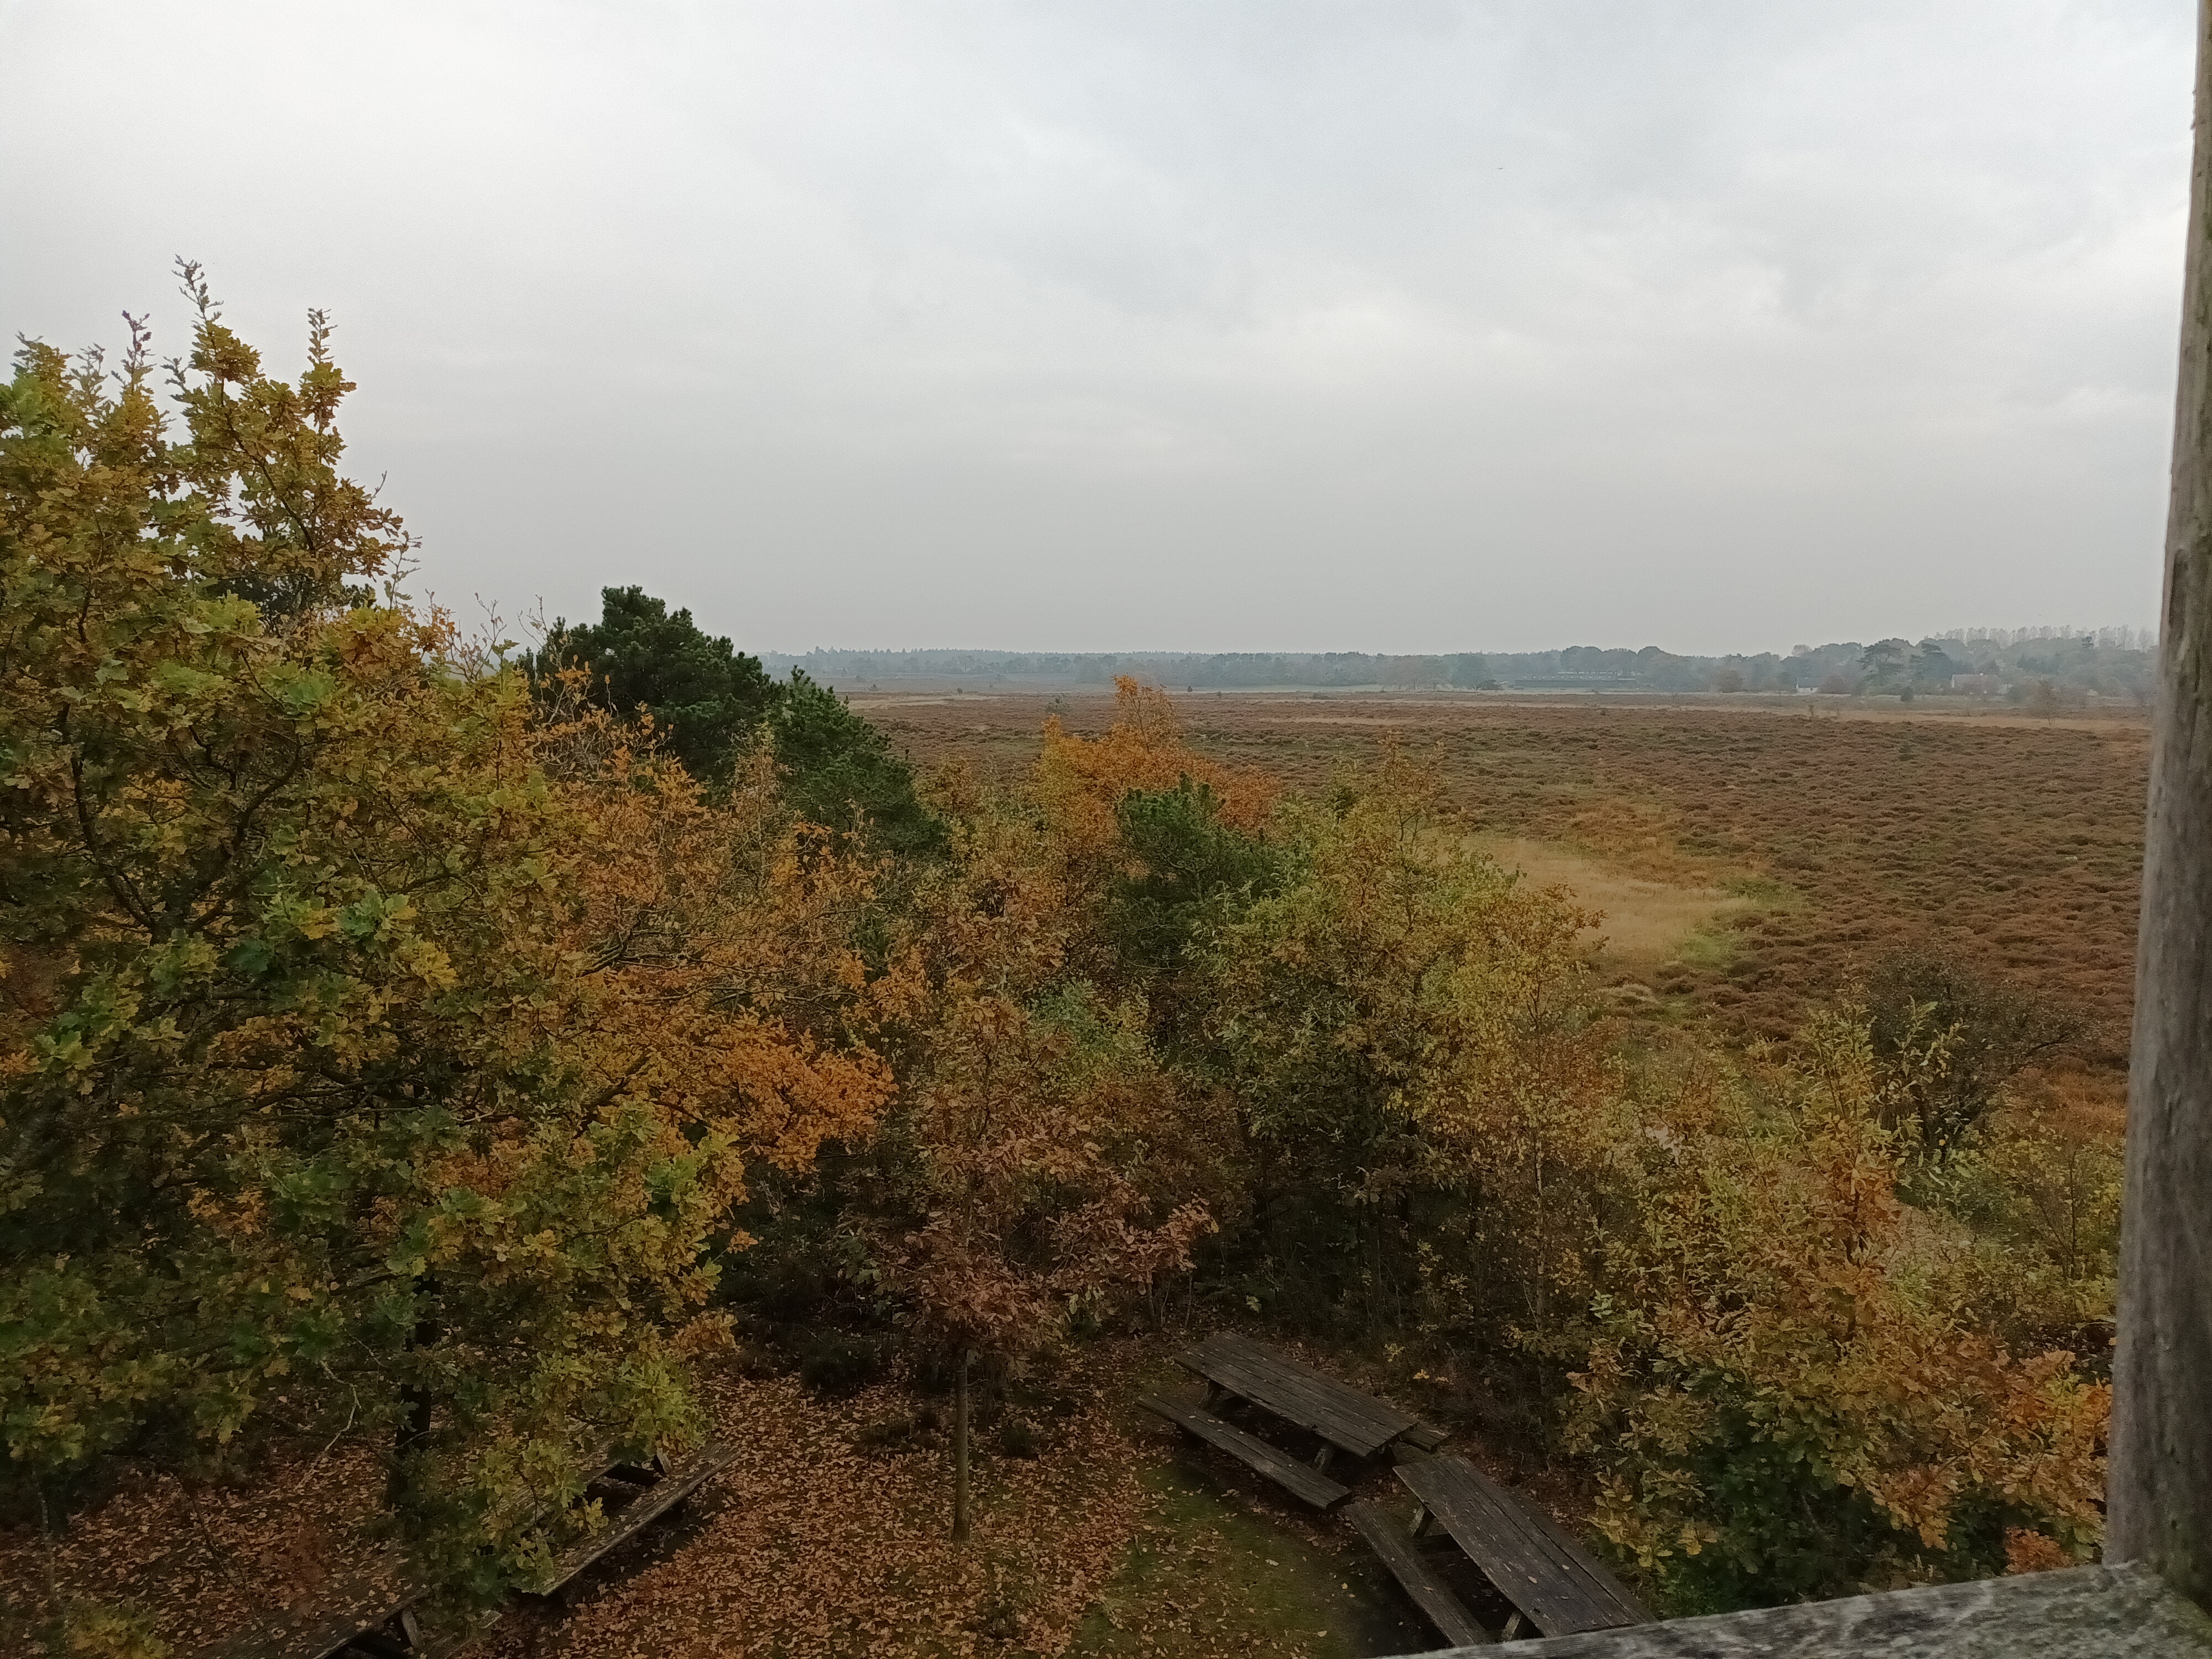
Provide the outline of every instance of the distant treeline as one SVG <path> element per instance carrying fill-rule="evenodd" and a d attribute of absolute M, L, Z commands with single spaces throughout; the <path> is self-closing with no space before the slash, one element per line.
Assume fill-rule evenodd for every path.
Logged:
<path fill-rule="evenodd" d="M 1171 690 L 1261 689 L 1273 687 L 1772 692 L 1805 691 L 1833 695 L 1978 695 L 2027 699 L 2045 687 L 2051 694 L 2137 699 L 2146 686 L 2154 636 L 2148 630 L 2119 627 L 2085 630 L 2049 626 L 2014 629 L 1960 629 L 1914 642 L 1901 637 L 1796 647 L 1788 653 L 1682 655 L 1651 645 L 1637 650 L 1582 646 L 1543 652 L 1395 655 L 1363 653 L 1029 653 L 986 650 L 812 651 L 799 657 L 764 653 L 763 662 L 775 673 L 798 669 L 814 680 L 849 692 L 890 682 L 920 680 L 1104 687 L 1123 674 Z"/>
<path fill-rule="evenodd" d="M 1358 653 L 1235 653 L 1206 654 L 1161 653 L 1059 653 L 976 650 L 817 651 L 796 658 L 763 653 L 763 661 L 775 672 L 798 666 L 812 678 L 850 691 L 860 682 L 908 678 L 1035 681 L 1107 686 L 1125 674 L 1157 685 L 1213 689 L 1286 686 L 1346 687 L 1401 684 L 1477 686 L 1493 676 L 1490 660 L 1477 653 L 1396 656 Z"/>

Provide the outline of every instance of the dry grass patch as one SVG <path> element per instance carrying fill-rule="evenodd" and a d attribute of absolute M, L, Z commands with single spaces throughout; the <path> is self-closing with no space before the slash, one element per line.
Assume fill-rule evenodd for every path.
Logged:
<path fill-rule="evenodd" d="M 1750 900 L 1718 884 L 1688 885 L 1638 875 L 1557 843 L 1512 837 L 1482 837 L 1478 843 L 1503 866 L 1534 887 L 1565 887 L 1582 907 L 1601 913 L 1601 922 L 1585 934 L 1586 942 L 1607 964 L 1627 968 L 1650 968 L 1675 957 L 1691 938 L 1729 916 L 1749 909 Z"/>

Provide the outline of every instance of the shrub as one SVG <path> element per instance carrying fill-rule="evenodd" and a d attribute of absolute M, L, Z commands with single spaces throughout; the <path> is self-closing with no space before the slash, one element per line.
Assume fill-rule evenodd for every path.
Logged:
<path fill-rule="evenodd" d="M 2072 1559 L 2088 1557 L 2098 1541 L 2106 1389 L 2078 1375 L 2070 1353 L 2013 1354 L 1973 1302 L 1976 1252 L 1964 1229 L 1900 1201 L 1905 1137 L 1881 1121 L 1877 1060 L 1863 1020 L 1841 1010 L 1816 1019 L 1775 1101 L 1723 1081 L 1651 1104 L 1608 1255 L 1597 1335 L 1577 1385 L 1569 1442 L 1601 1470 L 1599 1530 L 1687 1611 L 2002 1571 L 2008 1533 L 2032 1532 Z"/>
<path fill-rule="evenodd" d="M 1247 1248 L 1266 1253 L 1269 1312 L 1381 1322 L 1420 1315 L 1472 1331 L 1508 1323 L 1542 1328 L 1588 1300 L 1589 1193 L 1567 1173 L 1601 1154 L 1613 1079 L 1589 1017 L 1576 936 L 1591 919 L 1559 890 L 1533 890 L 1468 843 L 1443 811 L 1431 775 L 1395 753 L 1370 775 L 1342 779 L 1329 806 L 1292 805 L 1278 816 L 1281 870 L 1275 886 L 1209 933 L 1209 1064 L 1238 1098 L 1255 1162 L 1253 1205 L 1262 1230 Z"/>
<path fill-rule="evenodd" d="M 819 1393 L 832 1397 L 848 1396 L 881 1380 L 889 1369 L 890 1346 L 880 1340 L 839 1334 L 823 1334 L 809 1341 L 801 1353 L 799 1373 L 802 1382 Z"/>
<path fill-rule="evenodd" d="M 1869 1033 L 1884 1097 L 1881 1109 L 1887 1121 L 1910 1127 L 1915 1155 L 1940 1163 L 1995 1104 L 2001 1089 L 2024 1068 L 2063 1050 L 2082 1035 L 2082 1022 L 2070 1013 L 1977 974 L 1960 963 L 1924 949 L 1909 949 L 1885 956 L 1869 974 L 1863 993 Z"/>

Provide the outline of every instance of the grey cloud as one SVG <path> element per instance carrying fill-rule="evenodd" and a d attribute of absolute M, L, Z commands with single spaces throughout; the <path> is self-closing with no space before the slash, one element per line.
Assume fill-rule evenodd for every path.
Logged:
<path fill-rule="evenodd" d="M 0 315 L 58 342 L 115 337 L 114 310 L 149 308 L 173 341 L 169 254 L 203 258 L 240 324 L 286 362 L 307 303 L 337 310 L 357 453 L 426 538 L 429 581 L 582 613 L 602 580 L 647 580 L 750 644 L 1435 650 L 1601 642 L 1716 651 L 1985 623 L 2148 621 L 2155 594 L 2188 141 L 2188 9 L 2146 3 L 1505 3 L 138 6 L 16 3 L 0 9 L 0 48 L 21 71 L 0 112 Z"/>

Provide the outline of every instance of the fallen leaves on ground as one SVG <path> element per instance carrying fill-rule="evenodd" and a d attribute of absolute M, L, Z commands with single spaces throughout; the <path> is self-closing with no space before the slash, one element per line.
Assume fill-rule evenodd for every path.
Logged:
<path fill-rule="evenodd" d="M 950 1462 L 941 1432 L 897 1451 L 863 1448 L 862 1429 L 912 1409 L 912 1400 L 892 1388 L 872 1389 L 845 1403 L 822 1402 L 787 1378 L 717 1377 L 708 1388 L 719 1434 L 738 1445 L 738 1459 L 693 1502 L 693 1511 L 653 1544 L 651 1561 L 611 1559 L 580 1586 L 574 1611 L 514 1613 L 477 1650 L 486 1659 L 619 1659 L 758 1655 L 786 1659 L 847 1659 L 847 1656 L 1060 1653 L 1135 1530 L 1145 1500 L 1135 1466 L 1146 1455 L 1121 1433 L 1110 1407 L 1133 1351 L 1119 1345 L 1098 1352 L 1070 1381 L 1079 1401 L 1031 1460 L 990 1456 L 988 1436 L 977 1435 L 975 1539 L 964 1547 L 949 1539 Z"/>
<path fill-rule="evenodd" d="M 886 1437 L 882 1426 L 915 1417 L 915 1396 L 886 1385 L 841 1402 L 822 1400 L 791 1378 L 716 1372 L 702 1385 L 716 1435 L 737 1447 L 735 1461 L 676 1511 L 574 1580 L 564 1602 L 514 1598 L 470 1659 L 860 1659 L 872 1656 L 982 1656 L 982 1659 L 1289 1654 L 1323 1656 L 1411 1650 L 1429 1638 L 1394 1586 L 1337 1519 L 1307 1514 L 1229 1459 L 1188 1445 L 1129 1403 L 1143 1389 L 1179 1386 L 1167 1355 L 1182 1340 L 1157 1337 L 1088 1345 L 1071 1355 L 1050 1389 L 1059 1410 L 1038 1410 L 1039 1455 L 1000 1457 L 991 1424 L 976 1430 L 975 1538 L 964 1547 L 950 1540 L 950 1440 L 943 1425 Z M 65 1596 L 135 1603 L 181 1659 L 232 1640 L 269 1611 L 317 1607 L 356 1577 L 380 1547 L 362 1534 L 380 1486 L 374 1460 L 361 1452 L 317 1458 L 310 1447 L 292 1464 L 276 1457 L 247 1479 L 191 1484 L 171 1476 L 125 1478 L 105 1501 L 75 1516 L 50 1564 Z M 0 1530 L 0 1649 L 16 1652 L 46 1612 L 47 1553 L 35 1527 Z M 1371 1386 L 1382 1375 L 1344 1355 L 1308 1357 Z M 1361 1476 L 1363 1494 L 1403 1500 L 1386 1466 Z"/>
<path fill-rule="evenodd" d="M 173 1475 L 127 1472 L 106 1501 L 70 1517 L 64 1536 L 51 1548 L 35 1525 L 0 1528 L 0 1650 L 26 1650 L 30 1630 L 52 1617 L 50 1583 L 69 1602 L 128 1602 L 152 1618 L 157 1635 L 181 1656 L 234 1634 L 267 1613 L 306 1608 L 356 1586 L 380 1551 L 360 1534 L 379 1488 L 379 1477 L 365 1451 L 319 1457 L 311 1451 L 290 1467 L 279 1464 L 243 1480 L 187 1482 Z"/>

